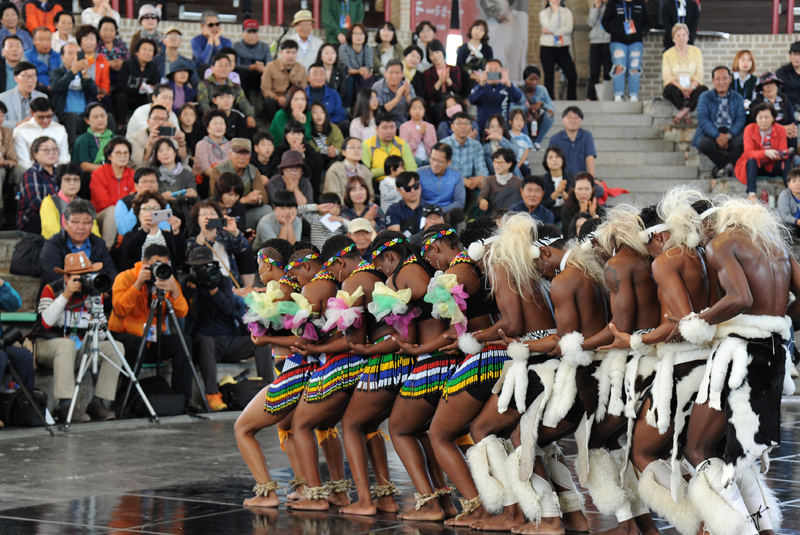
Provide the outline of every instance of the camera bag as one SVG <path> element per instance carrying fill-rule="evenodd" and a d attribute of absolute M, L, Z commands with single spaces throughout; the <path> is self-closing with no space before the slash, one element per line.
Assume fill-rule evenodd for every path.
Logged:
<path fill-rule="evenodd" d="M 12 392 L 0 393 L 0 417 L 6 425 L 18 427 L 37 427 L 46 425 L 38 416 L 34 407 L 23 393 L 22 389 L 18 389 Z M 48 397 L 42 390 L 36 388 L 31 391 L 31 395 L 43 415 L 46 412 Z"/>
<path fill-rule="evenodd" d="M 179 415 L 184 413 L 185 407 L 185 400 L 183 395 L 175 394 L 165 378 L 159 375 L 142 378 L 138 381 L 154 410 L 159 417 Z M 149 417 L 150 413 L 136 390 L 132 388 L 131 397 L 130 409 L 135 417 Z"/>
<path fill-rule="evenodd" d="M 270 382 L 262 379 L 246 379 L 235 383 L 227 383 L 219 387 L 224 403 L 232 410 L 243 410 L 254 397 Z"/>
<path fill-rule="evenodd" d="M 23 275 L 34 277 L 40 277 L 42 274 L 42 269 L 40 256 L 45 240 L 43 235 L 24 232 L 19 242 L 15 245 L 8 271 L 12 274 Z"/>

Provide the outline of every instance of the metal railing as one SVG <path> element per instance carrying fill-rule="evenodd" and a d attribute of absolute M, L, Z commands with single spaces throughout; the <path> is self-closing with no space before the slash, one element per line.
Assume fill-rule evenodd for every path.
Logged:
<path fill-rule="evenodd" d="M 771 29 L 772 34 L 776 34 L 780 33 L 779 25 L 780 27 L 781 0 L 773 0 L 772 26 Z M 786 34 L 793 34 L 795 31 L 794 23 L 795 11 L 795 0 L 787 0 L 787 19 Z"/>

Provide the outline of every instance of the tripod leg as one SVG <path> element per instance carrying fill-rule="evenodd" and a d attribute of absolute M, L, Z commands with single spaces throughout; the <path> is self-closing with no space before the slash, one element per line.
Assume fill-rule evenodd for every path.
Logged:
<path fill-rule="evenodd" d="M 38 416 L 44 424 L 46 429 L 52 437 L 54 433 L 51 427 L 35 402 L 31 394 L 24 384 L 20 376 L 17 371 L 9 361 L 7 367 L 14 380 L 22 390 L 25 397 L 26 397 Z"/>
<path fill-rule="evenodd" d="M 193 364 L 192 356 L 179 325 L 178 321 L 171 303 L 165 299 L 165 303 L 167 304 L 168 314 L 176 333 L 177 334 L 187 358 L 187 364 L 193 376 L 195 382 L 201 395 L 201 398 L 206 412 L 211 412 L 205 393 L 203 382 L 201 381 Z"/>
<path fill-rule="evenodd" d="M 154 320 L 156 304 L 157 300 L 152 301 L 150 311 L 139 347 L 132 377 L 137 377 L 141 370 L 142 363 L 144 358 L 144 353 L 147 346 L 147 336 Z M 120 417 L 125 418 L 125 409 L 126 409 L 132 386 L 132 382 L 129 380 L 120 410 Z"/>
<path fill-rule="evenodd" d="M 81 384 L 84 377 L 89 368 L 89 360 L 93 357 L 92 352 L 97 349 L 96 346 L 92 349 L 93 339 L 91 331 L 87 331 L 82 342 L 80 354 L 81 360 L 78 375 L 75 382 L 75 386 L 65 425 L 65 432 L 69 430 L 73 414 L 78 398 Z"/>
<path fill-rule="evenodd" d="M 130 381 L 136 389 L 139 395 L 143 401 L 152 418 L 156 423 L 160 423 L 158 416 L 155 412 L 147 397 L 143 391 L 135 373 L 131 368 L 117 345 L 116 341 L 113 337 L 110 332 L 106 332 L 107 339 L 111 344 L 116 354 L 120 360 L 122 368 L 120 370 L 122 374 L 128 377 Z M 117 366 L 111 359 L 106 358 L 107 362 Z"/>

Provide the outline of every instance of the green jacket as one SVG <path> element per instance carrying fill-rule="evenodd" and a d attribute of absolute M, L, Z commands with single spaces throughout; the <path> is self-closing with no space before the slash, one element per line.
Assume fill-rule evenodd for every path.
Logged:
<path fill-rule="evenodd" d="M 90 130 L 79 136 L 74 143 L 72 161 L 78 164 L 85 162 L 95 164 L 105 163 L 101 151 L 113 136 L 113 132 L 107 128 L 100 138 L 100 148 L 98 145 L 93 134 Z M 100 161 L 98 161 L 98 154 Z"/>
<path fill-rule="evenodd" d="M 216 83 L 212 73 L 211 75 L 199 84 L 197 98 L 202 116 L 210 110 L 216 108 L 212 101 L 212 95 L 213 87 Z M 228 79 L 227 84 L 233 88 L 234 98 L 234 108 L 239 110 L 247 117 L 255 117 L 255 110 L 248 100 L 241 86 Z"/>
<path fill-rule="evenodd" d="M 280 109 L 275 115 L 270 125 L 269 131 L 274 139 L 274 144 L 277 148 L 283 141 L 284 137 L 284 129 L 288 121 L 288 117 L 283 109 Z M 307 141 L 311 140 L 311 126 L 312 122 L 311 113 L 307 111 L 305 126 L 305 140 Z"/>
<path fill-rule="evenodd" d="M 344 9 L 345 4 L 349 4 L 350 26 L 357 23 L 362 23 L 364 19 L 364 8 L 362 0 L 347 0 L 343 1 L 331 0 L 324 0 L 322 4 L 321 22 L 326 34 L 326 41 L 329 43 L 338 43 L 337 34 L 347 34 L 347 29 L 340 27 L 340 19 Z"/>

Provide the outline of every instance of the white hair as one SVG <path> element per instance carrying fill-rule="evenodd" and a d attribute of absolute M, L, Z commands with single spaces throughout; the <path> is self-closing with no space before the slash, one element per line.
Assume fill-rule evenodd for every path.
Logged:
<path fill-rule="evenodd" d="M 533 242 L 538 238 L 535 220 L 526 214 L 512 214 L 504 215 L 501 225 L 495 233 L 496 237 L 484 258 L 493 293 L 499 284 L 497 269 L 501 266 L 508 276 L 513 277 L 513 282 L 517 293 L 524 298 L 533 296 L 542 277 L 541 273 L 538 269 L 535 260 L 539 249 L 534 247 Z"/>
<path fill-rule="evenodd" d="M 700 245 L 702 238 L 702 221 L 699 214 L 691 207 L 693 203 L 704 198 L 702 193 L 684 186 L 680 186 L 670 189 L 658 205 L 657 210 L 659 216 L 668 227 L 669 237 L 664 246 L 664 251 L 677 248 L 688 251 L 692 251 Z"/>
<path fill-rule="evenodd" d="M 612 255 L 620 245 L 625 245 L 638 254 L 644 256 L 648 254 L 639 232 L 645 230 L 644 224 L 639 214 L 639 209 L 629 204 L 623 204 L 614 207 L 606 213 L 605 221 L 595 230 L 596 239 L 607 254 Z"/>
<path fill-rule="evenodd" d="M 789 245 L 790 235 L 776 211 L 758 202 L 753 203 L 746 199 L 718 196 L 713 202 L 721 208 L 716 214 L 716 228 L 717 236 L 728 230 L 738 230 L 747 234 L 753 247 L 763 252 L 769 260 L 774 260 L 780 256 L 790 253 Z"/>

